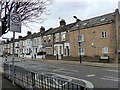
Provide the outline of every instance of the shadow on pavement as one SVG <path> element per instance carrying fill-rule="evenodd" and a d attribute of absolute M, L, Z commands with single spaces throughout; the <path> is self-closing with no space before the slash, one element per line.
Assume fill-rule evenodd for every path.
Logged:
<path fill-rule="evenodd" d="M 16 85 L 13 85 L 11 81 L 6 78 L 2 76 L 2 90 L 25 90 Z"/>

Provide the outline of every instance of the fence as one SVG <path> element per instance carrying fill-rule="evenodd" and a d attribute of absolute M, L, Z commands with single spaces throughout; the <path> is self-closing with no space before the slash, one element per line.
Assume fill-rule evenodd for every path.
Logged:
<path fill-rule="evenodd" d="M 48 75 L 44 75 L 33 72 L 17 66 L 15 66 L 14 69 L 15 69 L 14 72 L 15 76 L 14 74 L 15 77 L 14 78 L 15 83 L 22 87 L 22 88 L 32 90 L 90 90 L 84 86 L 83 86 L 79 84 L 75 83 L 65 80 L 55 77 L 52 77 Z M 13 76 L 12 78 L 12 68 L 13 68 L 12 64 L 6 63 L 4 63 L 4 76 L 11 80 L 12 80 Z"/>

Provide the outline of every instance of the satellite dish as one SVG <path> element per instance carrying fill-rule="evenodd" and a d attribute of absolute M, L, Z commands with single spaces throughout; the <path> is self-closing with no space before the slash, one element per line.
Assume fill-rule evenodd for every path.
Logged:
<path fill-rule="evenodd" d="M 120 14 L 120 0 L 118 3 L 118 8 Z"/>

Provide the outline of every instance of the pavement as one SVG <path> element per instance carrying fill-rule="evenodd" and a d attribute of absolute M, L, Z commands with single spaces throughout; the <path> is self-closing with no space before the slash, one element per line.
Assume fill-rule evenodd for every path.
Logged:
<path fill-rule="evenodd" d="M 13 86 L 12 82 L 13 81 L 11 81 L 6 78 L 2 76 L 2 90 L 24 90 L 15 84 Z"/>
<path fill-rule="evenodd" d="M 15 84 L 13 86 L 12 81 L 9 80 L 2 75 L 3 71 L 2 67 L 1 64 L 2 66 L 2 61 L 0 61 L 0 90 L 24 90 Z M 3 58 L 2 60 L 4 60 Z"/>
<path fill-rule="evenodd" d="M 56 63 L 60 62 L 58 63 L 71 64 L 80 64 L 88 66 L 100 67 L 104 67 L 103 68 L 105 67 L 108 68 L 106 67 L 111 68 L 118 68 L 118 67 L 120 64 L 116 63 L 106 63 L 92 62 L 84 62 L 80 63 L 79 61 L 75 61 L 61 60 L 55 60 L 41 59 L 37 59 L 25 58 L 24 60 L 37 61 L 41 61 L 48 62 Z M 24 59 L 17 57 L 15 57 L 15 61 L 19 61 L 23 60 Z M 7 57 L 9 58 L 7 59 L 12 61 L 12 58 L 11 57 Z M 20 60 L 20 59 L 21 59 L 22 60 Z"/>

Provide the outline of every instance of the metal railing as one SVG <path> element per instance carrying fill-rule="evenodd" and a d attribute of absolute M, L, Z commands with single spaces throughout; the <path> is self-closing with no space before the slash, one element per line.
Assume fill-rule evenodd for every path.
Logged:
<path fill-rule="evenodd" d="M 17 66 L 16 67 L 15 65 L 14 70 L 15 68 L 14 73 L 15 71 L 14 75 L 15 73 L 14 77 L 15 75 L 14 80 L 15 80 L 14 82 L 20 86 L 25 89 L 40 90 L 90 90 L 84 86 L 80 85 L 81 84 L 71 82 L 66 80 L 55 77 L 52 77 L 48 75 L 39 74 L 25 69 Z M 13 76 L 12 78 L 12 64 L 6 63 L 4 63 L 4 76 L 9 79 L 12 80 Z"/>

